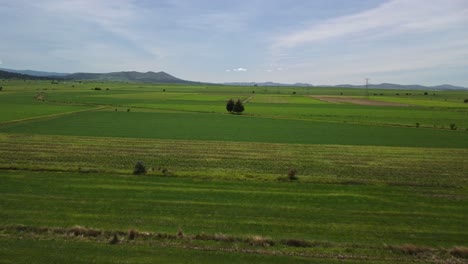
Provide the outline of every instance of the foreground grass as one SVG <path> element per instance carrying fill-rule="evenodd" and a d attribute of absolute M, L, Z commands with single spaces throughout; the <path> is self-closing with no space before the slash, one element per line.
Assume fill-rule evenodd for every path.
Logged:
<path fill-rule="evenodd" d="M 413 258 L 399 256 L 390 258 L 386 261 L 380 261 L 373 258 L 369 260 L 357 259 L 346 259 L 331 255 L 320 255 L 311 257 L 291 256 L 285 256 L 270 254 L 261 249 L 257 253 L 254 249 L 249 252 L 227 248 L 197 247 L 157 244 L 126 244 L 114 245 L 76 240 L 71 241 L 67 240 L 48 239 L 19 239 L 2 236 L 0 240 L 0 248 L 2 248 L 2 257 L 0 263 L 71 263 L 146 263 L 225 263 L 328 263 L 392 263 L 396 260 L 400 263 L 413 263 Z"/>
<path fill-rule="evenodd" d="M 408 243 L 430 246 L 453 246 L 466 244 L 468 235 L 464 226 L 468 212 L 466 204 L 467 191 L 441 188 L 401 187 L 354 185 L 330 185 L 295 182 L 263 182 L 201 181 L 188 178 L 123 176 L 108 174 L 57 173 L 48 172 L 2 171 L 0 175 L 2 183 L 0 190 L 2 194 L 0 220 L 1 226 L 21 224 L 32 226 L 69 227 L 78 225 L 107 230 L 126 230 L 130 228 L 147 231 L 176 233 L 179 227 L 187 233 L 194 234 L 203 232 L 211 234 L 220 233 L 245 236 L 252 235 L 268 236 L 277 239 L 304 239 L 342 243 L 377 244 L 401 244 Z"/>
<path fill-rule="evenodd" d="M 217 261 L 225 255 L 233 262 L 258 261 L 280 263 L 289 260 L 304 261 L 301 257 L 322 259 L 317 263 L 330 262 L 343 258 L 355 262 L 402 262 L 401 258 L 411 261 L 415 258 L 392 250 L 406 244 L 414 244 L 418 248 L 429 248 L 427 260 L 453 258 L 445 252 L 450 248 L 467 244 L 468 233 L 465 228 L 468 211 L 466 190 L 456 190 L 445 188 L 318 184 L 300 182 L 210 181 L 187 178 L 106 174 L 13 171 L 1 171 L 0 230 L 0 242 L 5 259 L 25 262 L 38 255 L 39 263 L 48 259 L 78 261 L 64 253 L 75 251 L 89 251 L 89 260 L 99 257 L 95 255 L 102 250 L 104 256 L 118 250 L 122 252 L 110 258 L 124 262 L 128 253 L 137 255 L 136 260 L 146 261 L 155 260 L 159 257 L 181 263 L 193 258 L 208 263 Z M 276 242 L 270 247 L 240 242 L 207 241 L 203 239 L 163 240 L 153 239 L 133 242 L 124 237 L 128 229 L 135 229 L 141 232 L 153 232 L 171 234 L 174 238 L 180 228 L 186 236 L 224 234 L 219 236 L 247 238 L 254 236 L 268 237 Z M 56 234 L 54 230 L 82 226 L 107 232 L 122 231 L 123 244 L 116 246 L 106 245 L 110 235 L 94 238 Z M 305 248 L 288 247 L 280 243 L 286 239 L 298 239 L 310 241 L 312 246 Z M 46 255 L 40 251 L 54 247 L 62 248 L 61 253 Z M 59 228 L 41 231 L 35 227 Z M 269 255 L 283 256 L 273 260 Z M 156 251 L 161 253 L 155 258 Z"/>

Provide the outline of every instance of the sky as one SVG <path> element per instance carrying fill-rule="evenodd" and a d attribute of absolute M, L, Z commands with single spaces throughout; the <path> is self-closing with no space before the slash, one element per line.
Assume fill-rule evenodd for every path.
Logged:
<path fill-rule="evenodd" d="M 182 79 L 206 82 L 265 82 L 328 84 L 364 84 L 367 77 L 371 83 L 390 83 L 431 85 L 450 84 L 468 87 L 468 0 L 239 0 L 235 1 L 191 0 L 57 0 L 0 0 L 0 68 L 25 69 L 59 72 L 163 71 Z"/>

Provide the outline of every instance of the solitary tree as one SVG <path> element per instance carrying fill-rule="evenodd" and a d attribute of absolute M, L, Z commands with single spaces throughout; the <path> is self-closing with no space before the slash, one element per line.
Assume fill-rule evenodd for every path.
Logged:
<path fill-rule="evenodd" d="M 240 100 L 239 98 L 236 103 L 235 103 L 233 108 L 233 112 L 238 113 L 242 113 L 244 111 L 244 107 L 241 101 Z"/>
<path fill-rule="evenodd" d="M 232 112 L 234 108 L 235 102 L 234 103 L 233 99 L 231 99 L 227 102 L 226 106 L 226 110 L 229 112 Z"/>

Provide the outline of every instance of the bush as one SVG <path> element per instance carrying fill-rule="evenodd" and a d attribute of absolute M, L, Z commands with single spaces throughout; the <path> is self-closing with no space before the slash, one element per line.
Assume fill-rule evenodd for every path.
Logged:
<path fill-rule="evenodd" d="M 416 125 L 417 129 L 418 127 L 419 129 L 420 123 L 417 122 Z"/>
<path fill-rule="evenodd" d="M 293 91 L 292 94 L 295 95 L 296 93 L 296 91 Z"/>
<path fill-rule="evenodd" d="M 137 238 L 138 234 L 138 233 L 135 229 L 131 229 L 129 230 L 128 231 L 128 238 L 129 240 L 133 240 Z"/>
<path fill-rule="evenodd" d="M 457 130 L 457 128 L 456 124 L 452 123 L 450 125 L 450 129 L 453 130 Z"/>
<path fill-rule="evenodd" d="M 94 90 L 103 90 L 99 87 L 95 87 Z"/>
<path fill-rule="evenodd" d="M 133 174 L 138 175 L 142 174 L 146 174 L 147 170 L 145 165 L 142 161 L 138 161 L 135 165 L 134 169 Z"/>
<path fill-rule="evenodd" d="M 464 103 L 468 103 L 468 99 L 464 99 Z"/>
<path fill-rule="evenodd" d="M 4 90 L 3 89 L 2 85 L 1 87 L 0 85 L 0 91 Z"/>
<path fill-rule="evenodd" d="M 289 170 L 288 173 L 288 179 L 291 180 L 298 180 L 298 178 L 296 174 L 297 174 L 297 170 L 293 168 Z"/>

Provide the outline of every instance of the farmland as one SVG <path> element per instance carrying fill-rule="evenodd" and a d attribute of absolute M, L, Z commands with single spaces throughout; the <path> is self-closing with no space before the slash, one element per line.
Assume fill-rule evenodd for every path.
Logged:
<path fill-rule="evenodd" d="M 116 262 L 229 263 L 396 263 L 462 263 L 467 261 L 454 248 L 468 251 L 466 223 L 468 219 L 468 104 L 462 102 L 468 95 L 466 91 L 429 91 L 370 90 L 368 98 L 362 89 L 299 87 L 241 87 L 209 85 L 164 85 L 110 82 L 64 82 L 3 80 L 0 95 L 0 194 L 0 263 L 59 262 L 77 263 Z M 405 106 L 373 105 L 325 102 L 312 96 L 333 96 L 400 104 Z M 242 115 L 227 114 L 225 103 L 230 98 L 243 100 L 246 110 Z M 133 165 L 142 160 L 148 169 L 146 175 L 132 175 Z M 287 173 L 292 169 L 297 170 L 297 180 L 290 180 Z M 62 253 L 41 253 L 58 247 Z M 115 245 L 108 243 L 115 234 L 118 240 Z M 74 258 L 75 251 L 87 257 Z"/>

